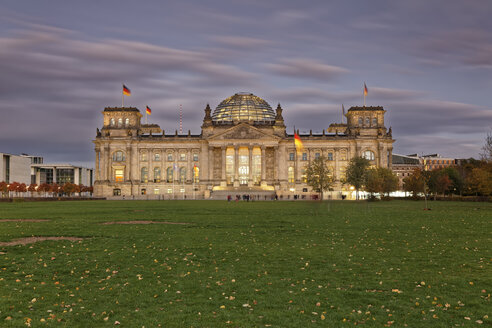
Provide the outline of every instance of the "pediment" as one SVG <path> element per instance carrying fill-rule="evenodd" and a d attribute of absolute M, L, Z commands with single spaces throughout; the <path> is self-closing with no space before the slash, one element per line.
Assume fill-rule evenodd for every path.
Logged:
<path fill-rule="evenodd" d="M 248 124 L 243 123 L 238 125 L 210 137 L 209 140 L 227 140 L 242 139 L 240 140 L 249 139 L 261 139 L 276 140 L 280 138 L 272 134 L 267 133 L 255 127 Z"/>

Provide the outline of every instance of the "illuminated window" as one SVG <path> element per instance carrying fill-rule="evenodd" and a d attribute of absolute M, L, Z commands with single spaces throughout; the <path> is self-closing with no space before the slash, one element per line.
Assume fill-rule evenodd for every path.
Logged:
<path fill-rule="evenodd" d="M 253 183 L 256 185 L 260 185 L 261 181 L 261 148 L 259 147 L 254 147 L 252 153 L 252 175 Z"/>
<path fill-rule="evenodd" d="M 113 189 L 113 196 L 120 196 L 121 194 L 121 189 Z"/>
<path fill-rule="evenodd" d="M 125 156 L 123 152 L 121 151 L 117 151 L 113 153 L 113 161 L 118 162 L 126 161 L 125 160 Z"/>
<path fill-rule="evenodd" d="M 375 116 L 372 120 L 372 124 L 373 126 L 377 126 L 377 119 Z"/>
<path fill-rule="evenodd" d="M 289 159 L 290 161 L 294 161 L 295 159 L 295 153 L 289 153 Z"/>
<path fill-rule="evenodd" d="M 308 182 L 307 181 L 306 169 L 302 169 L 301 174 L 302 182 L 304 183 Z"/>
<path fill-rule="evenodd" d="M 198 161 L 199 159 L 199 158 L 198 154 L 194 153 L 196 154 L 193 154 L 193 161 Z"/>
<path fill-rule="evenodd" d="M 173 181 L 173 176 L 174 174 L 173 169 L 172 167 L 168 167 L 166 171 L 166 179 L 168 183 L 174 182 Z"/>
<path fill-rule="evenodd" d="M 371 161 L 375 159 L 375 157 L 374 152 L 370 151 L 371 150 L 367 150 L 363 152 L 362 157 L 366 159 Z"/>
<path fill-rule="evenodd" d="M 159 195 L 159 189 L 158 188 L 154 188 L 154 193 L 155 195 Z"/>
<path fill-rule="evenodd" d="M 124 119 L 120 118 L 118 120 L 118 125 L 120 128 L 123 124 L 123 120 Z"/>
<path fill-rule="evenodd" d="M 199 181 L 199 167 L 195 165 L 193 168 L 193 178 L 195 183 L 198 183 Z"/>
<path fill-rule="evenodd" d="M 179 181 L 180 183 L 184 183 L 186 179 L 186 169 L 185 167 L 181 167 L 179 171 Z"/>
<path fill-rule="evenodd" d="M 180 153 L 179 156 L 179 161 L 186 161 L 186 154 L 182 153 Z"/>
<path fill-rule="evenodd" d="M 142 167 L 141 170 L 141 182 L 148 182 L 148 169 L 146 167 Z"/>
<path fill-rule="evenodd" d="M 158 182 L 157 183 L 161 181 L 161 171 L 160 167 L 155 167 L 154 170 L 154 182 Z"/>
<path fill-rule="evenodd" d="M 159 153 L 155 153 L 154 156 L 154 160 L 156 161 L 160 161 L 160 154 Z"/>
<path fill-rule="evenodd" d="M 290 183 L 294 183 L 294 167 L 289 167 L 288 170 L 288 182 Z"/>
<path fill-rule="evenodd" d="M 333 153 L 331 152 L 329 152 L 327 158 L 329 161 L 333 161 Z"/>
<path fill-rule="evenodd" d="M 173 161 L 173 154 L 172 153 L 168 153 L 167 156 L 167 161 Z"/>
<path fill-rule="evenodd" d="M 141 153 L 141 161 L 147 161 L 147 153 Z"/>
<path fill-rule="evenodd" d="M 125 121 L 125 126 L 129 126 L 130 121 L 129 118 L 126 118 Z"/>
<path fill-rule="evenodd" d="M 167 191 L 168 194 L 172 194 L 173 193 L 173 189 L 172 188 L 168 188 Z"/>
<path fill-rule="evenodd" d="M 147 191 L 146 193 L 146 189 L 141 189 L 141 195 L 146 195 Z"/>
<path fill-rule="evenodd" d="M 113 126 L 115 125 L 115 120 L 116 119 L 112 118 L 110 120 L 110 125 Z"/>
<path fill-rule="evenodd" d="M 340 153 L 340 160 L 345 161 L 347 160 L 347 154 L 346 150 L 342 150 Z"/>
<path fill-rule="evenodd" d="M 124 180 L 124 170 L 122 169 L 115 169 L 114 172 L 114 181 L 117 182 L 123 182 Z"/>
<path fill-rule="evenodd" d="M 302 157 L 301 160 L 303 161 L 307 161 L 307 153 L 302 153 Z"/>

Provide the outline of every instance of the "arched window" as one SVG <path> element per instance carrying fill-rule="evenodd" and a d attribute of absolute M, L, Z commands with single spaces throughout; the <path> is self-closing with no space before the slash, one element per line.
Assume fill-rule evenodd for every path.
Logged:
<path fill-rule="evenodd" d="M 118 120 L 118 125 L 120 128 L 123 124 L 123 120 L 124 119 L 120 118 Z"/>
<path fill-rule="evenodd" d="M 306 169 L 302 169 L 301 174 L 303 184 L 304 183 L 308 182 L 307 181 Z"/>
<path fill-rule="evenodd" d="M 148 171 L 147 167 L 142 167 L 141 170 L 141 182 L 148 182 Z"/>
<path fill-rule="evenodd" d="M 377 119 L 375 116 L 372 120 L 372 124 L 375 128 L 378 124 Z"/>
<path fill-rule="evenodd" d="M 168 183 L 172 183 L 173 181 L 173 169 L 172 167 L 168 167 L 166 171 L 166 179 Z"/>
<path fill-rule="evenodd" d="M 173 161 L 173 154 L 172 153 L 168 153 L 167 156 L 167 161 Z"/>
<path fill-rule="evenodd" d="M 156 161 L 160 161 L 160 154 L 159 153 L 155 153 L 154 156 L 154 160 Z"/>
<path fill-rule="evenodd" d="M 129 118 L 126 118 L 125 121 L 125 126 L 129 126 L 130 122 Z"/>
<path fill-rule="evenodd" d="M 369 127 L 370 125 L 370 117 L 366 117 L 365 123 L 367 123 L 365 125 Z"/>
<path fill-rule="evenodd" d="M 186 169 L 185 167 L 181 167 L 179 171 L 179 181 L 180 183 L 184 183 L 186 179 Z"/>
<path fill-rule="evenodd" d="M 375 157 L 374 152 L 370 151 L 371 150 L 367 150 L 363 152 L 362 157 L 366 159 L 371 161 L 375 159 Z"/>
<path fill-rule="evenodd" d="M 110 125 L 113 126 L 115 125 L 115 120 L 116 119 L 112 118 L 110 120 Z"/>
<path fill-rule="evenodd" d="M 358 125 L 361 126 L 363 125 L 363 119 L 364 118 L 360 117 L 358 119 Z"/>
<path fill-rule="evenodd" d="M 141 161 L 147 161 L 147 154 L 148 153 L 142 152 L 140 156 Z"/>
<path fill-rule="evenodd" d="M 161 181 L 161 171 L 160 167 L 155 167 L 154 170 L 154 182 L 158 182 L 157 183 Z"/>
<path fill-rule="evenodd" d="M 117 151 L 113 153 L 113 161 L 116 162 L 120 162 L 125 161 L 125 156 L 123 152 L 121 151 Z"/>
<path fill-rule="evenodd" d="M 199 167 L 195 165 L 194 164 L 193 171 L 193 178 L 195 183 L 198 183 L 199 181 Z"/>
<path fill-rule="evenodd" d="M 288 182 L 290 183 L 294 183 L 294 167 L 289 167 L 288 170 Z"/>

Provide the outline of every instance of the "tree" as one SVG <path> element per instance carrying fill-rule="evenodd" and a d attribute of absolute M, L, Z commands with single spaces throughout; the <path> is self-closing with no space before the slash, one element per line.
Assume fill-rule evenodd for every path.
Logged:
<path fill-rule="evenodd" d="M 306 168 L 306 183 L 313 188 L 316 192 L 320 193 L 320 199 L 323 200 L 323 192 L 328 190 L 333 185 L 333 181 L 330 175 L 331 171 L 326 164 L 327 158 L 320 156 L 312 161 Z"/>
<path fill-rule="evenodd" d="M 482 153 L 480 154 L 483 160 L 487 162 L 492 162 L 492 132 L 488 133 L 485 139 L 485 143 L 483 147 L 482 148 Z"/>
<path fill-rule="evenodd" d="M 441 170 L 441 172 L 448 176 L 452 183 L 450 187 L 450 191 L 454 193 L 458 193 L 460 195 L 462 194 L 464 187 L 464 183 L 463 178 L 455 167 L 446 167 Z"/>
<path fill-rule="evenodd" d="M 359 191 L 363 186 L 365 182 L 366 178 L 367 171 L 370 165 L 370 161 L 362 157 L 353 157 L 350 161 L 346 171 L 346 182 L 353 186 L 356 190 L 356 199 L 359 199 Z"/>
<path fill-rule="evenodd" d="M 473 168 L 469 177 L 468 182 L 470 188 L 472 192 L 473 192 L 477 195 L 479 194 L 485 196 L 492 194 L 492 173 L 484 168 L 478 167 L 477 168 Z"/>
<path fill-rule="evenodd" d="M 44 184 L 40 184 L 38 188 L 38 192 L 44 192 L 44 196 L 46 197 L 46 193 L 50 191 L 51 190 L 51 186 L 48 184 L 46 183 L 42 183 Z"/>
<path fill-rule="evenodd" d="M 398 189 L 398 179 L 394 173 L 390 169 L 381 167 L 379 168 L 372 168 L 367 171 L 365 183 L 365 190 L 371 193 L 372 197 L 374 193 L 378 193 L 382 195 L 386 194 L 388 196 L 392 192 Z"/>
<path fill-rule="evenodd" d="M 2 197 L 3 197 L 7 196 L 8 192 L 8 184 L 6 182 L 2 181 L 1 183 L 0 181 L 0 191 L 2 195 Z"/>
<path fill-rule="evenodd" d="M 419 193 L 423 193 L 424 192 L 425 180 L 424 172 L 420 169 L 418 168 L 413 171 L 412 175 L 405 177 L 403 181 L 404 183 L 404 187 L 403 185 L 404 190 L 412 193 L 412 198 L 417 199 Z"/>
<path fill-rule="evenodd" d="M 398 190 L 398 186 L 399 182 L 398 178 L 393 172 L 391 169 L 387 168 L 380 167 L 378 170 L 379 174 L 382 178 L 382 183 L 381 192 L 389 197 L 389 194 L 394 191 Z"/>
<path fill-rule="evenodd" d="M 62 189 L 64 193 L 68 194 L 68 196 L 73 196 L 71 195 L 79 190 L 80 190 L 77 185 L 73 184 L 69 182 L 68 182 L 63 185 Z"/>

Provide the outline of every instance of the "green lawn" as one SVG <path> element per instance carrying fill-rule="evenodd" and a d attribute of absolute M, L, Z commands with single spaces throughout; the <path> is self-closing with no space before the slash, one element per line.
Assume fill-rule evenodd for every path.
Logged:
<path fill-rule="evenodd" d="M 0 243 L 27 236 L 66 236 L 87 238 L 82 241 L 45 241 L 27 245 L 0 246 L 0 327 L 109 327 L 118 324 L 122 327 L 299 327 L 309 326 L 346 327 L 362 324 L 366 327 L 461 327 L 492 326 L 492 235 L 492 203 L 430 202 L 431 211 L 424 211 L 422 202 L 402 201 L 380 202 L 255 202 L 195 201 L 88 201 L 84 202 L 0 203 L 0 219 L 49 219 L 49 222 L 0 222 Z M 104 221 L 147 220 L 189 223 L 185 225 L 158 224 L 144 225 L 101 225 Z"/>

